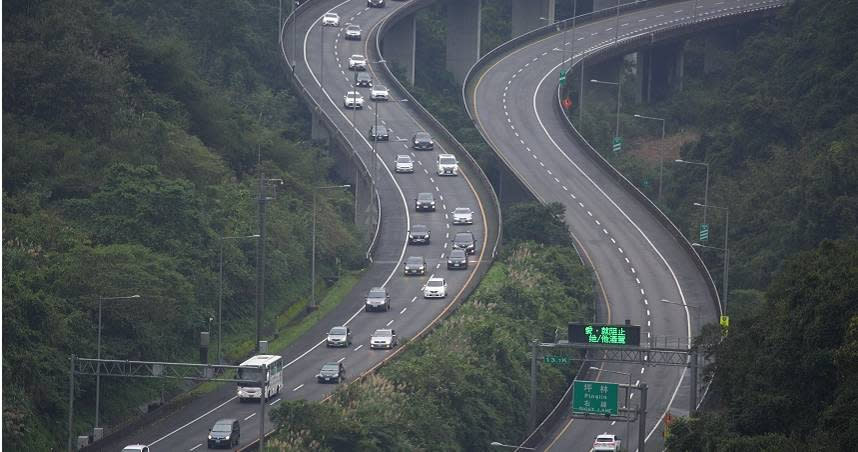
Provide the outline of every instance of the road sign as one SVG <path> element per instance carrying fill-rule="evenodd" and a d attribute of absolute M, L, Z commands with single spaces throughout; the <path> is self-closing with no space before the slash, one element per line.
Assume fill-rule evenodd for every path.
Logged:
<path fill-rule="evenodd" d="M 727 333 L 729 328 L 729 316 L 723 315 L 721 315 L 719 321 L 720 325 L 722 329 L 722 335 L 726 336 Z"/>
<path fill-rule="evenodd" d="M 572 410 L 574 413 L 597 414 L 616 416 L 618 413 L 618 384 L 614 383 L 606 383 L 590 381 L 581 381 L 575 380 L 573 387 L 573 397 Z"/>
<path fill-rule="evenodd" d="M 640 346 L 640 327 L 631 325 L 578 324 L 579 323 L 568 323 L 568 339 L 570 343 L 576 343 L 624 346 Z"/>
<path fill-rule="evenodd" d="M 561 71 L 559 77 L 559 84 L 560 86 L 564 86 L 566 83 L 566 71 Z"/>
<path fill-rule="evenodd" d="M 549 355 L 545 355 L 543 358 L 543 362 L 547 364 L 554 364 L 558 365 L 563 364 L 568 364 L 572 361 L 569 356 Z"/>
<path fill-rule="evenodd" d="M 613 152 L 620 152 L 622 148 L 623 141 L 622 137 L 617 136 L 613 138 L 612 145 Z"/>
<path fill-rule="evenodd" d="M 709 237 L 709 225 L 707 224 L 700 224 L 699 239 L 701 241 L 707 241 Z"/>
<path fill-rule="evenodd" d="M 573 105 L 573 101 L 569 97 L 565 97 L 562 102 L 562 106 L 567 110 L 571 109 Z"/>

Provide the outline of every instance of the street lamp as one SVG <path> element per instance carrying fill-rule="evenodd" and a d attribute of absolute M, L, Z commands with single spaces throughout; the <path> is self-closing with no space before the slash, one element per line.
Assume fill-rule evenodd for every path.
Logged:
<path fill-rule="evenodd" d="M 634 113 L 634 117 L 642 119 L 653 120 L 660 121 L 662 128 L 661 139 L 659 149 L 659 179 L 657 200 L 660 204 L 662 194 L 663 172 L 663 151 L 665 135 L 665 118 L 660 118 L 635 114 Z"/>
<path fill-rule="evenodd" d="M 238 236 L 226 236 L 220 237 L 219 244 L 219 281 L 218 304 L 218 363 L 222 364 L 222 315 L 223 278 L 223 241 L 226 240 L 236 239 L 257 238 L 261 236 L 258 234 L 252 234 L 254 235 Z"/>
<path fill-rule="evenodd" d="M 695 206 L 707 208 L 708 207 L 725 210 L 725 221 L 724 244 L 723 248 L 724 256 L 723 295 L 722 293 L 724 315 L 727 315 L 728 284 L 729 256 L 728 240 L 729 228 L 729 209 L 725 207 L 721 207 L 713 205 L 707 205 L 698 203 L 694 203 Z M 691 246 L 708 247 L 704 245 L 693 243 Z M 719 248 L 708 246 L 710 248 L 721 249 Z"/>
<path fill-rule="evenodd" d="M 509 445 L 505 444 L 495 441 L 494 441 L 490 443 L 490 446 L 499 447 L 518 449 L 525 450 L 536 450 L 538 449 L 528 447 L 520 446 Z"/>
<path fill-rule="evenodd" d="M 621 80 L 622 79 L 618 78 L 618 82 L 600 81 L 602 80 L 591 79 L 590 82 L 593 83 L 611 85 L 617 85 L 617 100 L 616 117 L 616 121 L 615 132 L 614 137 L 619 137 L 620 110 L 621 104 Z"/>
<path fill-rule="evenodd" d="M 709 164 L 705 162 L 698 162 L 688 161 L 680 159 L 676 159 L 675 162 L 678 163 L 697 165 L 705 166 L 706 170 L 706 174 L 704 192 L 704 201 L 703 208 L 704 206 L 703 220 L 703 224 L 707 224 L 706 220 L 707 220 L 708 193 L 709 181 Z"/>
<path fill-rule="evenodd" d="M 102 307 L 103 301 L 118 300 L 140 298 L 139 294 L 129 296 L 111 297 L 98 297 L 98 308 L 99 306 L 98 321 L 97 348 L 97 359 L 101 360 L 101 347 L 102 325 Z M 99 427 L 100 409 L 100 362 L 99 360 L 96 373 L 96 391 L 95 414 L 95 428 Z"/>
<path fill-rule="evenodd" d="M 626 435 L 625 440 L 630 442 L 630 428 L 631 416 L 629 412 L 630 408 L 630 402 L 631 380 L 631 373 L 606 369 L 590 366 L 589 369 L 595 371 L 602 372 L 602 371 L 606 372 L 620 375 L 624 375 L 628 377 L 628 384 L 626 393 L 626 397 L 624 401 L 624 407 L 626 410 Z M 626 449 L 627 450 L 631 449 L 628 446 Z"/>
<path fill-rule="evenodd" d="M 343 185 L 336 185 L 330 186 L 314 187 L 313 192 L 312 230 L 312 243 L 311 274 L 311 301 L 308 309 L 312 311 L 317 308 L 315 296 L 315 275 L 316 243 L 316 194 L 317 190 L 343 188 L 350 188 L 352 185 L 347 184 Z"/>

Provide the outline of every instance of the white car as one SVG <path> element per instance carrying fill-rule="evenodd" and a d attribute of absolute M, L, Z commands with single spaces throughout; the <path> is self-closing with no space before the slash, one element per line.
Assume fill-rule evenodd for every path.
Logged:
<path fill-rule="evenodd" d="M 340 18 L 338 14 L 331 12 L 326 12 L 322 17 L 322 26 L 331 26 L 338 27 L 340 23 Z"/>
<path fill-rule="evenodd" d="M 370 341 L 370 349 L 391 349 L 397 345 L 398 340 L 394 329 L 377 329 L 372 335 Z"/>
<path fill-rule="evenodd" d="M 443 278 L 437 277 L 430 277 L 426 284 L 423 288 L 423 292 L 424 298 L 442 298 L 446 297 L 447 287 L 447 283 Z"/>
<path fill-rule="evenodd" d="M 473 212 L 470 208 L 466 207 L 458 207 L 453 210 L 452 214 L 453 218 L 452 221 L 454 225 L 468 225 L 473 224 Z"/>
<path fill-rule="evenodd" d="M 614 452 L 620 450 L 620 438 L 613 434 L 605 433 L 596 436 L 591 451 L 596 452 Z"/>
<path fill-rule="evenodd" d="M 359 25 L 355 24 L 347 24 L 345 31 L 345 40 L 361 40 L 362 33 Z"/>
<path fill-rule="evenodd" d="M 400 173 L 414 173 L 414 164 L 412 158 L 408 155 L 402 154 L 397 156 L 395 162 L 395 172 Z"/>
<path fill-rule="evenodd" d="M 458 163 L 455 156 L 451 154 L 439 154 L 436 161 L 437 170 L 437 174 L 440 176 L 444 175 L 455 176 L 458 174 Z"/>
<path fill-rule="evenodd" d="M 389 100 L 389 91 L 387 87 L 380 85 L 375 85 L 371 90 L 370 95 L 370 99 L 376 101 L 385 101 Z"/>
<path fill-rule="evenodd" d="M 365 56 L 359 54 L 355 54 L 350 56 L 348 60 L 348 64 L 349 70 L 361 71 L 366 69 L 367 60 Z"/>
<path fill-rule="evenodd" d="M 344 97 L 344 104 L 345 108 L 354 109 L 363 109 L 364 100 L 363 96 L 357 91 L 348 91 Z"/>
<path fill-rule="evenodd" d="M 137 445 L 129 445 L 123 448 L 121 452 L 149 452 L 149 447 L 145 445 L 139 444 L 135 444 Z"/>

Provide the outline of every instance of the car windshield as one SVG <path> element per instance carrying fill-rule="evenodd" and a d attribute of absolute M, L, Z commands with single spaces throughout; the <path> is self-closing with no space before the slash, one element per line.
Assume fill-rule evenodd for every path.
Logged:
<path fill-rule="evenodd" d="M 410 257 L 406 260 L 407 265 L 421 265 L 422 263 L 422 258 L 418 257 Z"/>
<path fill-rule="evenodd" d="M 382 289 L 371 289 L 368 295 L 369 298 L 383 298 L 386 296 L 386 292 Z"/>
<path fill-rule="evenodd" d="M 418 132 L 415 136 L 415 140 L 422 141 L 427 141 L 431 139 L 431 138 L 429 134 L 425 132 Z"/>
<path fill-rule="evenodd" d="M 333 13 L 325 13 L 324 17 L 325 16 L 327 18 L 337 18 L 338 16 L 337 14 Z"/>
<path fill-rule="evenodd" d="M 347 329 L 344 327 L 335 327 L 331 329 L 329 334 L 334 335 L 344 335 L 347 333 Z"/>
<path fill-rule="evenodd" d="M 418 194 L 418 199 L 422 201 L 429 201 L 433 200 L 433 195 L 430 193 L 422 193 Z"/>
<path fill-rule="evenodd" d="M 470 234 L 464 233 L 460 233 L 455 236 L 455 241 L 460 242 L 470 242 L 472 238 Z"/>
<path fill-rule="evenodd" d="M 418 233 L 422 233 L 427 231 L 429 229 L 424 225 L 413 225 L 412 228 L 412 232 Z"/>
<path fill-rule="evenodd" d="M 372 335 L 375 337 L 392 337 L 392 334 L 390 330 L 376 330 L 374 334 Z"/>
<path fill-rule="evenodd" d="M 384 86 L 377 86 L 372 90 L 377 91 L 387 91 L 387 88 Z"/>
<path fill-rule="evenodd" d="M 597 443 L 613 443 L 614 441 L 614 439 L 610 437 L 597 437 L 596 440 Z"/>
<path fill-rule="evenodd" d="M 365 60 L 365 56 L 356 54 L 351 56 L 351 59 L 357 61 L 363 61 Z"/>
<path fill-rule="evenodd" d="M 450 257 L 453 258 L 463 258 L 465 257 L 465 253 L 464 250 L 453 250 L 452 252 L 451 250 Z"/>
<path fill-rule="evenodd" d="M 347 28 L 348 31 L 360 31 L 360 27 L 357 25 L 349 25 Z"/>
<path fill-rule="evenodd" d="M 359 92 L 351 91 L 347 93 L 347 97 L 353 98 L 360 97 L 361 97 L 360 93 Z"/>
<path fill-rule="evenodd" d="M 358 77 L 359 80 L 366 80 L 371 79 L 371 76 L 369 74 L 365 73 L 359 73 L 357 77 Z"/>
<path fill-rule="evenodd" d="M 430 279 L 427 283 L 427 286 L 430 287 L 441 287 L 444 285 L 444 281 L 442 280 L 434 280 Z"/>
<path fill-rule="evenodd" d="M 212 431 L 215 432 L 230 432 L 231 430 L 231 424 L 227 423 L 217 423 L 213 426 Z"/>
<path fill-rule="evenodd" d="M 457 162 L 456 161 L 455 157 L 439 157 L 439 160 L 441 164 L 454 164 Z"/>
<path fill-rule="evenodd" d="M 411 163 L 411 159 L 410 156 L 404 155 L 399 155 L 397 158 L 397 163 Z"/>
<path fill-rule="evenodd" d="M 471 212 L 469 208 L 457 208 L 454 210 L 454 214 L 470 214 Z"/>
<path fill-rule="evenodd" d="M 338 364 L 334 363 L 327 363 L 329 364 L 324 364 L 320 370 L 330 372 L 334 372 L 338 371 Z"/>

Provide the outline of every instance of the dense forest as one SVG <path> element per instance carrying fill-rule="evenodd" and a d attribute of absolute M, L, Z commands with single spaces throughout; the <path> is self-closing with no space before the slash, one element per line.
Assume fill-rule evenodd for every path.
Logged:
<path fill-rule="evenodd" d="M 132 299 L 103 300 L 102 357 L 112 358 L 195 362 L 200 331 L 216 331 L 220 245 L 223 249 L 224 350 L 227 362 L 236 362 L 253 349 L 257 240 L 223 240 L 219 237 L 252 235 L 259 231 L 256 211 L 260 169 L 266 178 L 283 180 L 266 187 L 266 214 L 265 335 L 269 337 L 306 303 L 309 292 L 309 231 L 312 188 L 330 178 L 328 153 L 309 141 L 309 116 L 286 85 L 276 44 L 277 4 L 232 1 L 143 2 L 120 0 L 43 0 L 3 3 L 3 447 L 12 450 L 48 450 L 65 442 L 69 356 L 96 357 L 99 298 L 140 296 Z M 363 238 L 354 228 L 351 194 L 331 192 L 319 200 L 320 224 L 317 274 L 329 281 L 342 271 L 363 267 Z M 104 378 L 102 382 L 101 425 L 114 426 L 138 407 L 176 387 Z M 76 391 L 75 430 L 84 433 L 94 424 L 95 379 L 81 377 Z"/>
<path fill-rule="evenodd" d="M 504 250 L 468 301 L 423 340 L 409 344 L 409 349 L 371 376 L 335 391 L 329 403 L 285 400 L 272 414 L 281 427 L 276 440 L 268 444 L 284 451 L 436 451 L 472 451 L 489 450 L 491 441 L 514 442 L 526 435 L 530 377 L 530 361 L 526 345 L 532 338 L 541 338 L 544 331 L 563 329 L 568 320 L 592 318 L 593 278 L 575 252 L 565 225 L 562 205 L 523 204 L 512 207 L 504 225 L 506 243 Z M 538 386 L 539 415 L 547 414 L 565 390 L 574 375 L 575 367 L 540 366 Z"/>

